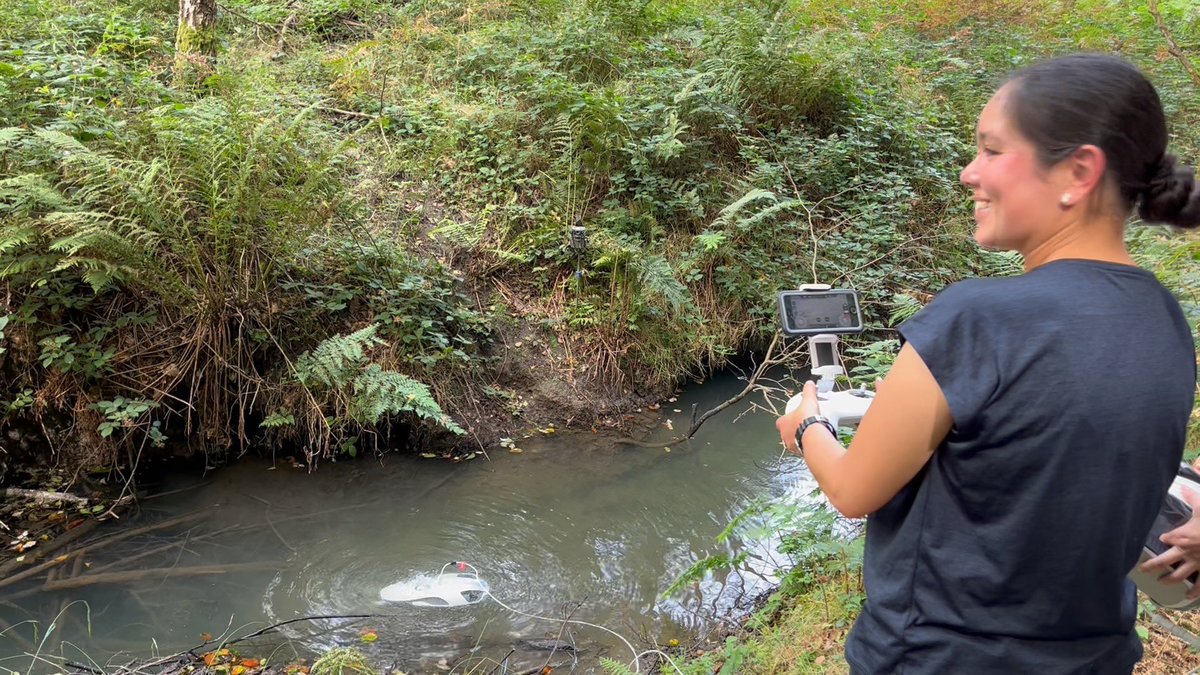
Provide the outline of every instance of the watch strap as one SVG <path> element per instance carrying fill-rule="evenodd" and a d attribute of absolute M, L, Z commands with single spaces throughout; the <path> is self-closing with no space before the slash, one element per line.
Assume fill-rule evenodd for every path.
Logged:
<path fill-rule="evenodd" d="M 820 415 L 816 415 L 805 418 L 801 423 L 797 430 L 796 434 L 797 448 L 803 456 L 802 438 L 805 431 L 811 426 L 815 424 L 820 424 L 829 430 L 835 439 L 837 438 L 837 430 L 829 419 Z"/>

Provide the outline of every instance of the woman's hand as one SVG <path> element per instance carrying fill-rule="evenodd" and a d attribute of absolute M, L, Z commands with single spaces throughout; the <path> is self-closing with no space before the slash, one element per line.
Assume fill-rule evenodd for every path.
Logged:
<path fill-rule="evenodd" d="M 1167 584 L 1179 583 L 1200 570 L 1200 494 L 1185 486 L 1182 491 L 1184 500 L 1192 509 L 1192 518 L 1186 523 L 1160 536 L 1162 542 L 1171 546 L 1167 551 L 1145 562 L 1141 567 L 1142 571 L 1171 571 L 1160 579 Z M 1192 599 L 1200 598 L 1200 584 L 1196 584 L 1188 593 L 1187 598 Z M 1171 569 L 1178 562 L 1178 567 Z"/>
<path fill-rule="evenodd" d="M 803 420 L 809 417 L 821 414 L 815 384 L 811 381 L 807 381 L 803 387 L 801 403 L 795 410 L 777 419 L 776 425 L 786 450 L 794 454 L 800 455 L 795 434 Z"/>
<path fill-rule="evenodd" d="M 809 417 L 822 414 L 820 408 L 815 384 L 811 381 L 807 381 L 802 390 L 802 397 L 800 405 L 792 412 L 777 419 L 776 425 L 785 448 L 793 454 L 799 454 L 796 438 L 796 433 L 803 420 Z M 881 389 L 882 379 L 875 379 L 875 386 L 876 394 Z"/>

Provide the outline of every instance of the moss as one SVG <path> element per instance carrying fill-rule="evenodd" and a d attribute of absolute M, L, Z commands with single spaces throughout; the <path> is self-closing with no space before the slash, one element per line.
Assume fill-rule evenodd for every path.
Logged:
<path fill-rule="evenodd" d="M 178 26 L 176 37 L 176 53 L 198 54 L 210 57 L 214 57 L 216 53 L 218 44 L 218 36 L 215 28 L 197 28 L 183 23 Z"/>
<path fill-rule="evenodd" d="M 176 42 L 176 52 L 173 71 L 174 75 L 174 86 L 182 88 L 191 88 L 201 82 L 215 71 L 215 67 L 218 38 L 215 27 L 205 28 L 197 28 L 181 22 L 177 27 Z"/>

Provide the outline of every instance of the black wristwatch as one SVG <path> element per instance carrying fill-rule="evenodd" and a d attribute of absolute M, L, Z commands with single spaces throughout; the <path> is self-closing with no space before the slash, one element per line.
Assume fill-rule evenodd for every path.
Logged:
<path fill-rule="evenodd" d="M 835 439 L 837 439 L 837 432 L 831 421 L 827 418 L 820 415 L 816 415 L 804 419 L 797 430 L 796 435 L 797 449 L 803 457 L 802 437 L 807 428 L 815 424 L 822 424 L 828 429 Z"/>

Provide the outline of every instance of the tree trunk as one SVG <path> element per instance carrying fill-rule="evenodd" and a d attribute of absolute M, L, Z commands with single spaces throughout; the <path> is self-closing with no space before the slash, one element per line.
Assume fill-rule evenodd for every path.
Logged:
<path fill-rule="evenodd" d="M 175 85 L 185 87 L 194 86 L 213 73 L 218 42 L 216 32 L 217 7 L 216 0 L 179 0 L 179 6 L 174 71 Z"/>

